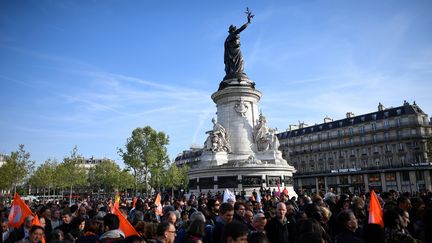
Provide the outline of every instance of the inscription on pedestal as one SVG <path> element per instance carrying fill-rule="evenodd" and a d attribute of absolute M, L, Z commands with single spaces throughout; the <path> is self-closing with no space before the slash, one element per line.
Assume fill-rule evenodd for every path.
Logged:
<path fill-rule="evenodd" d="M 218 183 L 217 181 L 218 187 L 219 188 L 236 188 L 238 187 L 237 176 L 224 176 L 222 177 L 218 177 Z"/>
<path fill-rule="evenodd" d="M 281 178 L 280 176 L 267 176 L 267 186 L 277 186 L 279 184 L 280 186 Z"/>
<path fill-rule="evenodd" d="M 206 178 L 200 178 L 199 181 L 199 185 L 200 189 L 213 189 L 214 187 L 214 178 L 212 177 L 208 177 Z"/>
<path fill-rule="evenodd" d="M 242 183 L 243 187 L 261 187 L 262 185 L 263 180 L 262 180 L 261 176 L 244 176 L 242 179 Z"/>

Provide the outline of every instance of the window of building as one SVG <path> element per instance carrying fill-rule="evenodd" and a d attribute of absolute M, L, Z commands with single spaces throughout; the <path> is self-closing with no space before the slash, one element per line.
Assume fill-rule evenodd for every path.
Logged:
<path fill-rule="evenodd" d="M 391 145 L 387 144 L 385 145 L 386 151 L 387 152 L 391 152 Z"/>
<path fill-rule="evenodd" d="M 396 111 L 397 115 L 401 115 L 401 109 L 397 109 Z"/>
<path fill-rule="evenodd" d="M 401 173 L 401 177 L 402 181 L 410 181 L 409 172 L 407 171 L 401 171 L 403 172 L 399 172 Z"/>
<path fill-rule="evenodd" d="M 361 138 L 361 143 L 364 144 L 365 144 L 365 137 L 363 135 Z"/>
<path fill-rule="evenodd" d="M 373 141 L 374 143 L 377 142 L 377 137 L 374 133 L 373 137 Z"/>
<path fill-rule="evenodd" d="M 387 129 L 390 127 L 390 124 L 388 120 L 384 120 L 384 128 Z"/>
<path fill-rule="evenodd" d="M 402 167 L 404 167 L 406 163 L 406 159 L 405 156 L 400 156 L 400 160 Z"/>
<path fill-rule="evenodd" d="M 401 125 L 401 120 L 402 119 L 398 118 L 397 117 L 396 122 L 397 127 L 400 127 Z"/>
<path fill-rule="evenodd" d="M 372 123 L 371 126 L 372 131 L 376 131 L 376 123 Z"/>
<path fill-rule="evenodd" d="M 402 143 L 399 143 L 399 149 L 400 151 L 404 151 L 405 147 L 406 146 Z"/>
<path fill-rule="evenodd" d="M 416 133 L 416 129 L 411 129 L 411 133 L 412 135 L 416 135 L 417 131 Z"/>
<path fill-rule="evenodd" d="M 416 178 L 416 180 L 419 181 L 423 181 L 424 179 L 424 175 L 423 171 L 417 171 L 415 172 Z"/>
<path fill-rule="evenodd" d="M 389 157 L 388 159 L 387 157 L 387 165 L 390 169 L 391 168 L 393 167 L 393 158 Z"/>
<path fill-rule="evenodd" d="M 340 178 L 340 184 L 344 184 L 345 185 L 349 184 L 348 176 L 346 175 L 342 175 L 344 176 L 340 176 L 339 180 Z"/>
<path fill-rule="evenodd" d="M 372 114 L 372 119 L 375 120 L 376 120 L 376 114 Z"/>
<path fill-rule="evenodd" d="M 341 126 L 342 128 L 343 123 L 341 120 L 339 123 L 340 128 Z"/>
<path fill-rule="evenodd" d="M 402 132 L 403 131 L 399 130 L 397 132 L 397 138 L 400 139 L 402 138 Z"/>
<path fill-rule="evenodd" d="M 376 158 L 375 161 L 375 166 L 378 167 L 380 166 L 380 162 L 379 158 Z"/>
<path fill-rule="evenodd" d="M 367 159 L 363 159 L 362 162 L 363 168 L 367 168 L 368 166 L 368 160 Z"/>
<path fill-rule="evenodd" d="M 384 117 L 388 117 L 389 114 L 387 110 L 385 113 L 384 111 Z"/>
<path fill-rule="evenodd" d="M 389 135 L 388 132 L 385 132 L 384 135 L 384 139 L 387 141 L 389 139 Z"/>
<path fill-rule="evenodd" d="M 381 174 L 378 173 L 374 174 L 369 174 L 368 177 L 369 182 L 379 182 L 381 180 L 380 175 Z"/>
<path fill-rule="evenodd" d="M 353 145 L 354 143 L 354 139 L 352 138 L 350 138 L 350 145 Z"/>
<path fill-rule="evenodd" d="M 353 128 L 351 128 L 353 127 L 349 128 L 349 135 L 351 135 L 352 137 L 353 133 Z"/>
<path fill-rule="evenodd" d="M 374 153 L 379 153 L 379 149 L 378 146 L 374 146 Z"/>
<path fill-rule="evenodd" d="M 388 181 L 396 181 L 396 173 L 394 172 L 390 172 L 392 173 L 386 173 L 385 176 L 385 180 Z"/>
<path fill-rule="evenodd" d="M 364 183 L 363 179 L 363 175 L 352 175 L 351 178 L 351 183 L 354 184 L 362 184 Z"/>

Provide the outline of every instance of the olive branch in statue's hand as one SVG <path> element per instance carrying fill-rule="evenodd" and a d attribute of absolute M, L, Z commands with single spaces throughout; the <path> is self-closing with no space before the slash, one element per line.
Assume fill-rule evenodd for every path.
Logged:
<path fill-rule="evenodd" d="M 252 22 L 251 21 L 251 20 L 254 16 L 251 11 L 250 11 L 248 7 L 247 6 L 246 12 L 245 12 L 247 16 L 248 23 Z"/>

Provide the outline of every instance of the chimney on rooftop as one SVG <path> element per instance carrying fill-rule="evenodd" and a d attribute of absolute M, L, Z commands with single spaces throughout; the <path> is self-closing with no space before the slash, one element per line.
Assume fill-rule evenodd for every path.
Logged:
<path fill-rule="evenodd" d="M 333 122 L 333 119 L 332 119 L 326 115 L 326 117 L 324 119 L 324 123 L 328 123 Z"/>
<path fill-rule="evenodd" d="M 353 112 L 347 112 L 346 114 L 346 118 L 351 118 L 355 116 Z"/>

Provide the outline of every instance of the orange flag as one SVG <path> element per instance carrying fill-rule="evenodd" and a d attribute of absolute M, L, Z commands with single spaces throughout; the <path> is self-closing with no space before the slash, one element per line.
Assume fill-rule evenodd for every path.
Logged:
<path fill-rule="evenodd" d="M 27 216 L 33 216 L 32 212 L 22 199 L 19 197 L 18 193 L 15 193 L 10 213 L 8 218 L 9 222 L 9 226 L 12 227 L 17 228 L 21 226 Z"/>
<path fill-rule="evenodd" d="M 135 196 L 134 195 L 132 208 L 135 208 L 136 206 L 137 201 L 137 197 Z"/>
<path fill-rule="evenodd" d="M 117 208 L 119 208 L 120 200 L 120 196 L 118 191 L 117 190 L 115 197 L 114 209 L 115 208 L 119 209 Z"/>
<path fill-rule="evenodd" d="M 33 220 L 33 221 L 32 225 L 41 226 L 42 228 L 42 226 L 39 219 L 38 215 L 36 214 Z"/>
<path fill-rule="evenodd" d="M 118 216 L 119 220 L 119 229 L 125 234 L 125 238 L 126 237 L 134 235 L 140 236 L 140 235 L 130 223 L 122 214 L 118 207 L 114 207 L 113 212 L 114 210 L 114 214 Z"/>
<path fill-rule="evenodd" d="M 38 215 L 36 214 L 33 220 L 33 225 L 39 226 L 43 227 L 40 222 Z M 44 243 L 46 242 L 45 237 L 43 237 L 41 242 Z"/>
<path fill-rule="evenodd" d="M 377 224 L 384 228 L 384 224 L 383 219 L 382 217 L 383 213 L 381 206 L 375 193 L 373 189 L 371 192 L 370 204 L 369 213 L 369 218 L 368 223 L 371 224 Z"/>
<path fill-rule="evenodd" d="M 156 213 L 160 216 L 161 214 L 162 216 L 162 212 L 161 197 L 159 192 L 156 197 L 155 202 L 154 202 L 157 207 Z"/>

